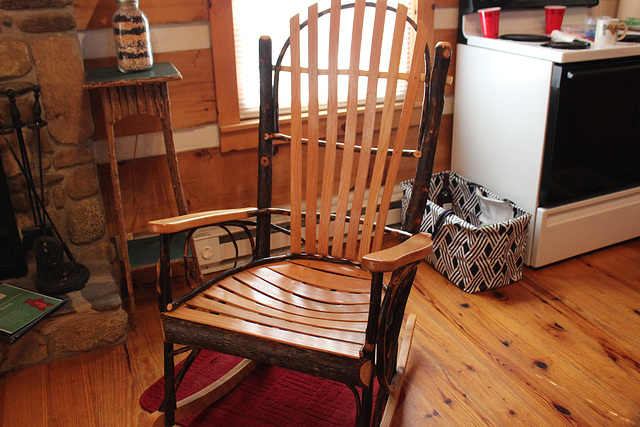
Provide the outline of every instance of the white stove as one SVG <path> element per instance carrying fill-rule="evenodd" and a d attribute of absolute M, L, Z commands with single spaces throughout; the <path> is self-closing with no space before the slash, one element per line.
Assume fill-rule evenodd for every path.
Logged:
<path fill-rule="evenodd" d="M 459 43 L 457 48 L 452 156 L 452 170 L 510 200 L 532 214 L 524 262 L 531 267 L 539 267 L 615 243 L 640 236 L 640 43 L 618 43 L 607 48 L 559 49 L 542 46 L 543 42 L 527 42 L 483 38 L 477 9 L 502 5 L 499 34 L 544 34 L 544 4 L 567 4 L 562 31 L 580 31 L 589 12 L 588 6 L 597 4 L 597 0 L 460 0 Z"/>

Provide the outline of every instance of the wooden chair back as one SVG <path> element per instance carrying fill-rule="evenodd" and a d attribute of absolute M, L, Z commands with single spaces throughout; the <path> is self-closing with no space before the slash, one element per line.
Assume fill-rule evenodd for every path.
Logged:
<path fill-rule="evenodd" d="M 424 76 L 427 40 L 427 30 L 421 22 L 415 23 L 409 19 L 407 7 L 399 4 L 396 10 L 387 7 L 386 0 L 378 0 L 375 5 L 361 0 L 343 6 L 339 0 L 332 0 L 330 10 L 319 11 L 317 4 L 309 7 L 307 20 L 301 24 L 299 14 L 290 19 L 290 36 L 275 65 L 272 84 L 271 61 L 266 59 L 267 40 L 261 40 L 262 66 L 263 119 L 267 124 L 260 130 L 267 148 L 260 153 L 261 165 L 271 166 L 272 159 L 267 158 L 273 140 L 291 140 L 290 178 L 291 252 L 337 257 L 359 262 L 365 254 L 381 249 L 384 229 L 402 156 L 415 154 L 405 149 L 413 111 L 424 87 Z M 290 73 L 291 89 L 290 137 L 279 133 L 278 88 L 282 72 Z M 318 56 L 325 26 L 320 24 L 321 18 L 328 21 L 328 59 Z M 343 39 L 350 43 L 348 63 L 345 68 L 339 60 Z M 408 72 L 403 72 L 401 65 L 407 42 L 411 53 Z M 351 34 L 340 33 L 341 22 L 345 19 L 352 19 Z M 371 23 L 371 13 L 373 17 L 372 37 L 363 37 L 365 18 Z M 397 89 L 401 81 L 407 81 L 403 99 L 397 98 Z M 378 99 L 379 84 L 386 85 L 384 99 Z M 367 88 L 364 99 L 359 99 L 358 92 L 363 86 Z M 270 192 L 270 182 L 259 189 L 260 193 Z M 346 104 L 339 102 L 339 95 L 347 91 Z M 259 207 L 267 208 L 270 201 L 259 201 Z M 326 105 L 320 105 L 326 89 Z M 382 57 L 385 44 L 391 49 Z M 291 64 L 282 64 L 286 54 Z M 308 105 L 303 105 L 303 98 L 308 98 Z M 344 134 L 339 136 L 342 122 Z M 270 169 L 260 173 L 271 174 Z"/>

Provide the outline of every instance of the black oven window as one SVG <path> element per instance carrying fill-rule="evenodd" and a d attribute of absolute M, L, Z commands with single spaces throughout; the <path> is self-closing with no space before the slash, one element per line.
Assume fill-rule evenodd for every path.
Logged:
<path fill-rule="evenodd" d="M 640 57 L 629 60 L 605 61 L 586 63 L 556 65 L 553 74 L 546 143 L 541 186 L 540 206 L 555 206 L 586 199 L 640 185 Z"/>

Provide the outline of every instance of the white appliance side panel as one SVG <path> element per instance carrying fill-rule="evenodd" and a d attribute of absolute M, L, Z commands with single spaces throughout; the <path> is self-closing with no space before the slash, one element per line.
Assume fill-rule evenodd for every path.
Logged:
<path fill-rule="evenodd" d="M 553 62 L 465 45 L 458 45 L 457 53 L 452 153 L 452 170 L 469 179 L 514 202 L 524 209 L 534 214 L 537 207 Z"/>
<path fill-rule="evenodd" d="M 593 250 L 640 236 L 640 187 L 553 208 L 538 208 L 535 220 L 535 234 L 530 253 L 530 266 L 539 267 Z"/>

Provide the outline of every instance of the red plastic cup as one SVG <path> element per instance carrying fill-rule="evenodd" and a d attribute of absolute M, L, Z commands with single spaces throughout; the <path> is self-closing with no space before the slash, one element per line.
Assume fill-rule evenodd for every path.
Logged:
<path fill-rule="evenodd" d="M 552 31 L 561 29 L 563 18 L 566 8 L 566 6 L 551 5 L 547 5 L 545 8 L 545 31 L 547 35 L 550 35 Z"/>
<path fill-rule="evenodd" d="M 492 7 L 478 10 L 480 17 L 482 28 L 483 36 L 486 38 L 498 38 L 499 31 L 499 27 L 500 7 Z"/>

